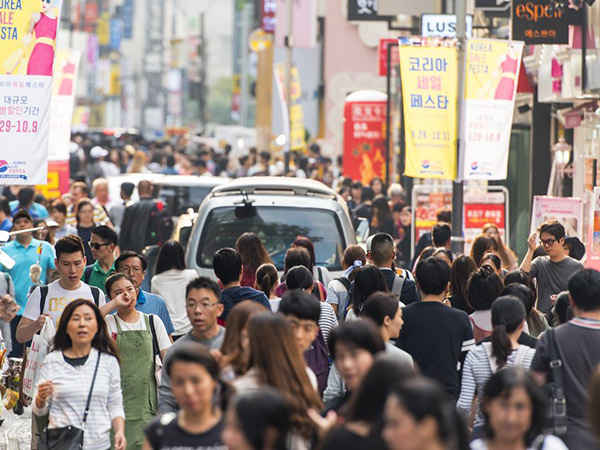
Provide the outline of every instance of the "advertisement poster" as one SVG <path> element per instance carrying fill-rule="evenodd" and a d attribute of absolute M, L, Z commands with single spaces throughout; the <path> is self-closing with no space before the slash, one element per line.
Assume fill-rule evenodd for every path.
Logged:
<path fill-rule="evenodd" d="M 283 64 L 278 64 L 275 70 L 275 78 L 281 103 L 284 124 L 289 123 L 289 127 L 284 125 L 287 135 L 290 136 L 290 150 L 295 151 L 302 151 L 306 149 L 305 133 L 303 115 L 303 111 L 301 101 L 302 94 L 299 73 L 297 67 L 292 66 L 291 71 L 291 103 L 288 121 L 287 103 L 285 93 L 285 69 Z"/>
<path fill-rule="evenodd" d="M 414 216 L 413 220 L 415 231 L 415 244 L 423 234 L 431 231 L 432 227 L 437 223 L 437 214 L 439 210 L 446 208 L 450 209 L 452 204 L 452 198 L 451 187 L 447 187 L 443 189 L 440 187 L 437 192 L 418 192 L 416 195 L 416 202 L 414 206 Z"/>
<path fill-rule="evenodd" d="M 48 161 L 61 161 L 69 159 L 69 150 L 68 148 L 71 136 L 71 126 L 73 119 L 73 115 L 75 99 L 75 91 L 81 52 L 70 50 L 59 50 L 56 54 L 54 65 L 54 72 L 52 94 L 50 108 L 49 150 L 48 157 Z"/>
<path fill-rule="evenodd" d="M 46 182 L 51 89 L 54 54 L 54 48 L 59 21 L 60 4 L 58 0 L 43 2 L 31 0 L 0 1 L 0 142 L 2 142 L 2 153 L 0 157 L 0 184 L 41 184 Z"/>
<path fill-rule="evenodd" d="M 418 47 L 400 46 L 400 65 L 402 81 L 402 94 L 405 125 L 406 159 L 406 176 L 424 178 L 451 179 L 456 178 L 457 100 L 457 62 L 456 49 L 452 47 Z"/>
<path fill-rule="evenodd" d="M 368 185 L 374 177 L 385 179 L 386 162 L 385 157 L 385 137 L 386 103 L 387 95 L 374 91 L 357 91 L 346 98 L 344 109 L 344 138 L 343 175 L 359 181 L 364 185 Z"/>
<path fill-rule="evenodd" d="M 523 43 L 498 40 L 472 39 L 467 41 L 466 58 L 465 100 L 463 110 L 462 130 L 460 143 L 461 159 L 462 163 L 459 169 L 459 180 L 502 180 L 507 178 L 509 148 L 513 117 L 515 96 L 523 47 Z"/>
<path fill-rule="evenodd" d="M 47 200 L 58 198 L 63 194 L 69 192 L 70 185 L 69 180 L 70 175 L 69 162 L 68 160 L 64 161 L 48 161 L 48 170 L 47 183 L 42 185 L 38 185 L 35 187 L 36 191 L 44 195 Z"/>
<path fill-rule="evenodd" d="M 588 239 L 586 253 L 587 255 L 586 266 L 598 270 L 600 269 L 600 187 L 594 187 L 592 196 L 591 215 L 591 222 L 590 227 L 591 239 Z"/>
<path fill-rule="evenodd" d="M 532 214 L 530 233 L 534 233 L 541 224 L 546 221 L 552 219 L 558 220 L 565 228 L 567 236 L 583 236 L 583 225 L 582 221 L 583 207 L 583 203 L 581 199 L 569 197 L 569 198 L 545 196 L 534 196 Z"/>
<path fill-rule="evenodd" d="M 389 38 L 379 40 L 378 52 L 379 72 L 379 76 L 387 76 L 388 70 L 388 48 L 390 51 L 390 59 L 391 73 L 395 73 L 396 68 L 399 64 L 399 60 L 398 43 L 397 39 Z M 395 45 L 390 45 L 391 44 L 397 44 Z"/>
<path fill-rule="evenodd" d="M 474 238 L 481 234 L 482 227 L 488 224 L 494 224 L 498 229 L 502 240 L 506 243 L 507 235 L 507 219 L 506 215 L 507 201 L 505 194 L 502 192 L 494 192 L 480 193 L 476 194 L 466 192 L 464 198 L 464 222 L 465 253 L 470 252 L 471 246 Z"/>

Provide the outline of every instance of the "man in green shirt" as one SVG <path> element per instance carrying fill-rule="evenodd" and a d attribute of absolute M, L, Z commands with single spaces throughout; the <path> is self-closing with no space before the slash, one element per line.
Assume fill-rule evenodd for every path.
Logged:
<path fill-rule="evenodd" d="M 92 254 L 95 258 L 95 262 L 85 268 L 82 280 L 89 285 L 97 287 L 105 293 L 105 284 L 106 280 L 111 274 L 115 272 L 115 262 L 114 251 L 118 241 L 118 237 L 115 231 L 111 228 L 105 225 L 100 225 L 93 229 L 91 233 L 91 239 L 89 243 Z"/>

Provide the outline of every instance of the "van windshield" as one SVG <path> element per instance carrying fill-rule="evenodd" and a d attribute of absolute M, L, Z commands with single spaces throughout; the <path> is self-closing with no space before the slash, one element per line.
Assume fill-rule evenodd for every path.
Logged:
<path fill-rule="evenodd" d="M 314 243 L 317 265 L 326 267 L 331 271 L 342 271 L 341 260 L 346 244 L 339 221 L 333 211 L 305 208 L 267 207 L 256 207 L 245 213 L 242 207 L 232 207 L 213 209 L 204 225 L 197 255 L 197 262 L 200 267 L 211 267 L 214 254 L 223 247 L 235 248 L 236 239 L 245 232 L 253 232 L 260 237 L 278 270 L 283 270 L 285 253 L 298 235 L 309 237 Z"/>

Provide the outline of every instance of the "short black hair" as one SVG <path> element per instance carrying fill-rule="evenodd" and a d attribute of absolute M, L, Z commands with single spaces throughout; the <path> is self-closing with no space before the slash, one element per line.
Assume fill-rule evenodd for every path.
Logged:
<path fill-rule="evenodd" d="M 425 295 L 440 295 L 444 293 L 448 287 L 451 276 L 451 270 L 447 263 L 440 259 L 431 257 L 420 261 L 416 268 L 415 273 L 416 280 L 419 288 Z"/>
<path fill-rule="evenodd" d="M 321 310 L 320 303 L 314 296 L 302 291 L 294 290 L 285 294 L 282 299 L 279 306 L 279 312 L 285 315 L 292 315 L 301 320 L 307 320 L 312 321 L 318 324 L 320 317 Z"/>
<path fill-rule="evenodd" d="M 56 259 L 59 260 L 62 254 L 72 254 L 80 251 L 82 255 L 85 256 L 84 244 L 81 238 L 77 235 L 66 235 L 58 240 L 55 245 L 55 249 Z"/>
<path fill-rule="evenodd" d="M 503 287 L 502 281 L 496 274 L 485 268 L 480 268 L 471 274 L 469 278 L 467 290 L 467 301 L 470 306 L 476 310 L 487 310 L 491 309 L 492 303 L 499 297 Z"/>
<path fill-rule="evenodd" d="M 27 187 L 23 187 L 17 194 L 17 199 L 19 203 L 20 206 L 24 207 L 28 205 L 32 202 L 34 201 L 35 194 L 35 190 L 33 188 Z"/>
<path fill-rule="evenodd" d="M 452 234 L 452 230 L 448 224 L 443 223 L 441 224 L 437 224 L 433 227 L 432 232 L 432 239 L 434 247 L 443 247 L 451 240 Z"/>
<path fill-rule="evenodd" d="M 451 209 L 445 208 L 441 208 L 443 209 L 438 210 L 436 216 L 437 222 L 451 223 L 451 219 L 452 213 Z"/>
<path fill-rule="evenodd" d="M 351 183 L 350 186 L 351 189 L 360 189 L 362 190 L 363 185 L 359 182 L 358 181 Z"/>
<path fill-rule="evenodd" d="M 294 266 L 287 272 L 285 280 L 288 290 L 307 289 L 311 288 L 314 283 L 314 278 L 312 274 L 306 267 L 302 266 Z"/>
<path fill-rule="evenodd" d="M 569 296 L 569 291 L 563 291 L 557 295 L 556 303 L 552 309 L 552 311 L 558 321 L 558 325 L 563 324 L 570 320 L 568 315 L 570 307 Z"/>
<path fill-rule="evenodd" d="M 10 216 L 11 214 L 11 212 L 9 202 L 7 198 L 3 196 L 0 196 L 0 211 L 4 212 L 5 215 Z"/>
<path fill-rule="evenodd" d="M 213 269 L 217 277 L 224 285 L 239 280 L 242 269 L 242 261 L 241 256 L 234 248 L 222 248 L 216 252 L 213 258 Z"/>
<path fill-rule="evenodd" d="M 362 187 L 361 198 L 361 202 L 371 201 L 375 198 L 375 194 L 372 188 L 368 186 L 364 186 Z"/>
<path fill-rule="evenodd" d="M 123 191 L 129 198 L 132 195 L 135 188 L 135 187 L 134 183 L 128 182 L 123 182 L 121 185 L 121 191 Z"/>
<path fill-rule="evenodd" d="M 147 262 L 144 256 L 133 251 L 127 251 L 123 252 L 115 261 L 115 267 L 118 271 L 119 270 L 120 264 L 126 260 L 130 258 L 138 258 L 141 262 L 143 271 L 144 270 L 145 271 L 147 267 Z"/>
<path fill-rule="evenodd" d="M 371 237 L 370 245 L 370 249 L 371 257 L 376 265 L 382 264 L 390 259 L 395 249 L 393 238 L 389 234 L 385 233 L 378 233 Z"/>
<path fill-rule="evenodd" d="M 118 236 L 116 232 L 111 228 L 105 225 L 101 225 L 92 229 L 91 233 L 96 235 L 101 238 L 105 241 L 112 244 L 117 245 L 118 243 Z"/>
<path fill-rule="evenodd" d="M 56 211 L 65 215 L 67 215 L 67 208 L 64 202 L 63 202 L 59 200 L 55 200 L 51 205 L 50 210 L 52 211 Z"/>
<path fill-rule="evenodd" d="M 576 308 L 584 312 L 591 312 L 600 310 L 600 272 L 593 269 L 584 269 L 577 272 L 570 277 L 568 283 L 568 289 L 574 304 Z"/>
<path fill-rule="evenodd" d="M 198 277 L 188 283 L 186 287 L 186 299 L 192 289 L 204 289 L 211 290 L 215 295 L 219 299 L 220 298 L 221 290 L 218 284 L 213 280 L 207 277 Z"/>
<path fill-rule="evenodd" d="M 513 296 L 517 298 L 522 302 L 526 312 L 526 316 L 528 317 L 533 309 L 535 305 L 535 297 L 534 293 L 530 288 L 523 284 L 516 282 L 505 284 L 499 296 Z"/>
<path fill-rule="evenodd" d="M 565 237 L 566 234 L 564 226 L 556 220 L 548 220 L 540 225 L 537 230 L 541 238 L 541 233 L 547 233 L 552 235 L 555 239 L 559 240 Z"/>
<path fill-rule="evenodd" d="M 381 327 L 383 324 L 386 316 L 390 317 L 390 320 L 394 318 L 399 308 L 398 298 L 394 294 L 383 292 L 376 292 L 370 295 L 364 305 L 362 312 L 362 317 L 371 319 L 377 325 Z"/>
<path fill-rule="evenodd" d="M 341 324 L 330 334 L 328 345 L 331 356 L 335 361 L 336 350 L 336 346 L 341 343 L 350 347 L 358 349 L 363 349 L 374 355 L 385 350 L 385 344 L 377 326 L 369 319 L 360 319 L 362 320 L 348 321 Z"/>

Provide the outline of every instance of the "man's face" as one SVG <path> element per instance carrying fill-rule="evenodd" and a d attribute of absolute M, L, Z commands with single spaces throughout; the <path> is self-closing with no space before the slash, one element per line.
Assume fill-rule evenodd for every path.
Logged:
<path fill-rule="evenodd" d="M 139 289 L 143 281 L 145 274 L 145 270 L 143 269 L 142 262 L 138 257 L 131 257 L 120 262 L 118 269 L 119 272 L 127 274 L 131 277 L 134 282 L 135 289 Z"/>
<path fill-rule="evenodd" d="M 108 185 L 104 183 L 103 183 L 96 185 L 95 191 L 95 195 L 98 201 L 101 202 L 105 202 L 108 200 L 108 196 L 109 192 Z"/>
<path fill-rule="evenodd" d="M 317 323 L 313 321 L 300 319 L 293 315 L 286 315 L 286 318 L 293 329 L 297 345 L 302 353 L 310 349 L 311 344 L 316 338 L 319 328 Z"/>
<path fill-rule="evenodd" d="M 24 217 L 19 218 L 13 222 L 13 231 L 18 231 L 33 228 L 33 222 Z M 20 236 L 29 236 L 32 234 L 30 233 L 26 233 L 22 235 Z"/>
<path fill-rule="evenodd" d="M 224 309 L 224 305 L 219 302 L 219 299 L 212 290 L 203 288 L 191 289 L 188 294 L 186 300 L 186 310 L 188 318 L 194 330 L 201 332 L 207 332 L 214 328 L 217 323 L 217 319 L 222 313 Z"/>
<path fill-rule="evenodd" d="M 542 232 L 540 236 L 540 243 L 545 251 L 550 257 L 557 256 L 564 253 L 563 244 L 564 246 L 564 238 L 558 239 L 558 240 L 551 234 L 546 232 Z"/>
<path fill-rule="evenodd" d="M 92 254 L 96 260 L 103 260 L 109 257 L 113 257 L 114 248 L 114 244 L 105 241 L 97 235 L 92 233 L 90 242 L 90 246 Z"/>
<path fill-rule="evenodd" d="M 85 198 L 85 195 L 80 187 L 72 187 L 71 190 L 71 200 L 74 205 L 78 205 L 79 201 Z"/>
<path fill-rule="evenodd" d="M 76 286 L 81 278 L 83 274 L 86 264 L 86 259 L 83 253 L 79 251 L 72 253 L 63 253 L 56 259 L 55 264 L 60 275 L 61 280 L 68 286 Z"/>

